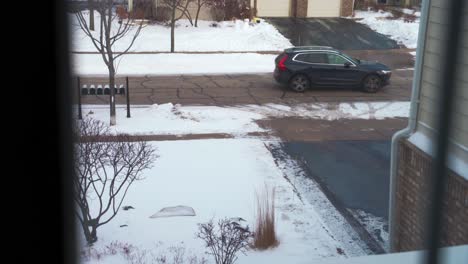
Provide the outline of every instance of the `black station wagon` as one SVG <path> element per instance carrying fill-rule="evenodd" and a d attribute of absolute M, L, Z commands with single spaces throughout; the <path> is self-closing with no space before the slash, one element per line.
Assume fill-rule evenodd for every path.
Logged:
<path fill-rule="evenodd" d="M 297 47 L 284 50 L 275 60 L 276 67 L 274 73 L 274 77 L 277 82 L 288 85 L 293 90 L 297 92 L 303 92 L 312 87 L 335 87 L 360 88 L 366 92 L 376 92 L 382 87 L 388 84 L 392 73 L 389 67 L 381 63 L 361 60 L 349 56 L 337 50 L 330 47 L 314 46 Z"/>

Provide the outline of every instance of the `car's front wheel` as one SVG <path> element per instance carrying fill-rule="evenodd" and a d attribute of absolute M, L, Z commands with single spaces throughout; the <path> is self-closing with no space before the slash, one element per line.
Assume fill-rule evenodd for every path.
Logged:
<path fill-rule="evenodd" d="M 378 91 L 382 86 L 382 82 L 381 78 L 376 75 L 368 75 L 363 81 L 362 87 L 364 91 L 370 93 L 374 93 Z"/>
<path fill-rule="evenodd" d="M 308 80 L 307 76 L 300 74 L 301 75 L 296 75 L 290 80 L 289 85 L 290 89 L 297 92 L 303 92 L 308 89 L 309 89 L 310 85 L 309 78 Z"/>

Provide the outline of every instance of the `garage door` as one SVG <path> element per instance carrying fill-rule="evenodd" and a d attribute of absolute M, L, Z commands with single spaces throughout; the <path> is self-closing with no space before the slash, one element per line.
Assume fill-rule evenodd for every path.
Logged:
<path fill-rule="evenodd" d="M 309 0 L 308 3 L 308 9 L 307 16 L 310 17 L 339 17 L 340 13 L 341 0 Z"/>
<path fill-rule="evenodd" d="M 258 8 L 257 16 L 262 17 L 289 17 L 290 13 L 290 0 L 257 0 L 257 10 Z"/>

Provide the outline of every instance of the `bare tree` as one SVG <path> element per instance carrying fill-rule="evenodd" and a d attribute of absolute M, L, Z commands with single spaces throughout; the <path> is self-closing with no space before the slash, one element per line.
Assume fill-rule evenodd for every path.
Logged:
<path fill-rule="evenodd" d="M 186 16 L 189 20 L 192 25 L 193 25 L 190 14 L 188 11 L 188 5 L 194 0 L 162 0 L 162 3 L 165 5 L 170 9 L 171 13 L 171 52 L 175 52 L 175 23 L 184 16 Z M 180 16 L 176 17 L 176 10 L 182 11 L 181 12 Z"/>
<path fill-rule="evenodd" d="M 209 6 L 214 1 L 212 0 L 196 0 L 197 8 L 197 10 L 195 18 L 195 27 L 198 27 L 198 20 L 200 12 L 203 6 Z"/>
<path fill-rule="evenodd" d="M 93 4 L 94 6 L 94 1 L 92 0 L 88 0 L 89 12 L 89 27 L 91 31 L 93 31 L 95 30 L 94 15 L 94 9 Z"/>
<path fill-rule="evenodd" d="M 245 253 L 248 248 L 250 241 L 252 238 L 252 234 L 248 226 L 241 226 L 240 221 L 244 221 L 242 218 L 232 219 L 225 218 L 218 221 L 217 228 L 215 226 L 212 220 L 204 224 L 199 224 L 199 230 L 196 236 L 204 241 L 206 247 L 210 249 L 209 255 L 210 254 L 214 256 L 216 264 L 233 264 L 237 259 L 237 253 L 240 252 Z"/>
<path fill-rule="evenodd" d="M 142 26 L 142 21 L 138 24 L 130 17 L 126 19 L 119 18 L 117 14 L 113 11 L 113 7 L 115 0 L 94 0 L 94 10 L 100 15 L 99 24 L 99 30 L 93 33 L 89 24 L 82 11 L 76 13 L 77 19 L 81 28 L 84 32 L 91 40 L 93 44 L 100 54 L 104 62 L 108 69 L 110 93 L 110 125 L 116 125 L 115 97 L 115 92 L 113 88 L 115 87 L 116 63 L 116 59 L 128 53 L 140 33 Z M 122 51 L 117 54 L 115 53 L 114 48 L 115 44 L 130 33 L 133 34 L 129 45 Z"/>
<path fill-rule="evenodd" d="M 110 139 L 109 128 L 103 122 L 87 118 L 78 122 L 75 129 L 75 170 L 77 176 L 74 180 L 74 199 L 77 205 L 76 214 L 82 227 L 87 242 L 91 244 L 97 241 L 97 228 L 112 220 L 117 214 L 124 200 L 128 190 L 134 181 L 142 179 L 140 175 L 142 171 L 151 167 L 153 161 L 157 158 L 154 148 L 145 141 L 131 141 L 127 135 L 120 135 Z"/>

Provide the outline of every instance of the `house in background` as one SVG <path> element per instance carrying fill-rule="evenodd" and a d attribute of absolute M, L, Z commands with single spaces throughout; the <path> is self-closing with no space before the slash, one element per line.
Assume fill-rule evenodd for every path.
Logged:
<path fill-rule="evenodd" d="M 251 0 L 251 7 L 257 10 L 256 16 L 261 17 L 294 17 L 298 18 L 317 17 L 330 17 L 351 16 L 353 12 L 354 2 L 355 0 L 281 0 Z"/>
<path fill-rule="evenodd" d="M 423 249 L 427 243 L 426 224 L 427 210 L 429 203 L 430 182 L 437 130 L 436 118 L 439 100 L 439 92 L 445 90 L 440 81 L 444 48 L 447 43 L 445 34 L 448 30 L 448 24 L 447 20 L 450 0 L 425 0 L 423 4 L 413 86 L 409 124 L 406 129 L 395 134 L 392 143 L 392 154 L 389 222 L 390 220 L 390 246 L 392 251 L 397 252 Z M 449 139 L 449 155 L 447 160 L 444 208 L 440 213 L 443 218 L 441 247 L 468 244 L 468 16 L 464 15 L 460 47 L 456 67 L 457 71 L 455 79 L 456 93 L 453 104 L 453 125 Z M 463 10 L 463 14 L 468 14 L 468 10 Z"/>

